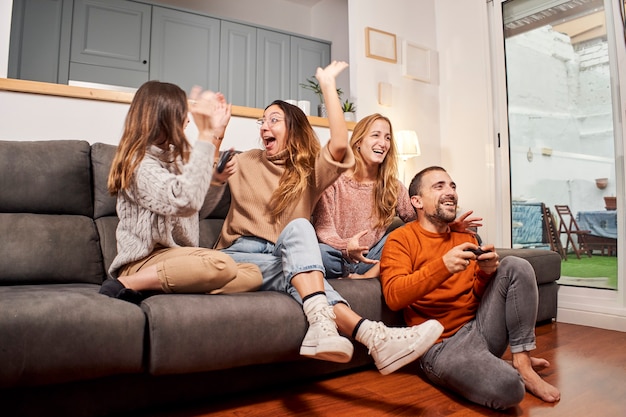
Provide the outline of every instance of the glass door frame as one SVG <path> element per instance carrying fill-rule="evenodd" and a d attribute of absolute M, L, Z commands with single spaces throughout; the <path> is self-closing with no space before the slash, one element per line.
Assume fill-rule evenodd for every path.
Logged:
<path fill-rule="evenodd" d="M 604 0 L 609 49 L 612 88 L 613 96 L 616 184 L 618 210 L 618 270 L 617 291 L 600 289 L 561 286 L 559 290 L 559 308 L 558 321 L 626 331 L 626 258 L 619 256 L 626 248 L 625 186 L 626 182 L 626 168 L 624 158 L 626 151 L 626 76 L 626 39 L 619 9 L 621 0 Z M 522 0 L 492 0 L 487 3 L 487 11 L 489 22 L 494 115 L 494 136 L 500 141 L 495 156 L 495 178 L 501 181 L 501 190 L 508 190 L 508 193 L 501 193 L 497 211 L 502 214 L 501 224 L 510 226 L 502 230 L 502 241 L 511 243 L 511 182 L 506 75 L 505 48 L 502 9 L 504 3 Z"/>

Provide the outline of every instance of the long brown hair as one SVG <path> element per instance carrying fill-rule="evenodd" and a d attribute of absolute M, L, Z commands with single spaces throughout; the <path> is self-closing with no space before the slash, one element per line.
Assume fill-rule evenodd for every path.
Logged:
<path fill-rule="evenodd" d="M 125 120 L 124 130 L 115 154 L 109 174 L 107 186 L 110 193 L 114 194 L 129 187 L 135 170 L 143 158 L 149 146 L 155 145 L 165 150 L 169 150 L 171 144 L 173 149 L 169 156 L 173 162 L 180 157 L 186 163 L 191 149 L 184 132 L 185 122 L 187 118 L 187 100 L 185 92 L 175 84 L 152 81 L 148 81 L 139 88 L 134 96 Z"/>
<path fill-rule="evenodd" d="M 266 109 L 273 105 L 279 106 L 285 115 L 284 119 L 286 126 L 286 147 L 288 151 L 288 156 L 285 165 L 285 169 L 280 180 L 279 185 L 273 193 L 271 199 L 273 217 L 277 219 L 289 207 L 298 200 L 309 186 L 315 166 L 315 160 L 321 149 L 319 140 L 303 111 L 298 107 L 281 100 L 274 100 Z"/>
<path fill-rule="evenodd" d="M 378 168 L 377 177 L 374 189 L 373 202 L 377 219 L 376 227 L 386 227 L 390 225 L 395 217 L 399 191 L 397 172 L 397 150 L 394 138 L 392 125 L 389 119 L 381 114 L 376 113 L 365 117 L 356 124 L 350 141 L 350 145 L 354 153 L 356 162 L 354 170 L 356 178 L 364 168 L 364 163 L 361 155 L 358 149 L 362 141 L 370 132 L 373 124 L 378 120 L 383 120 L 387 122 L 389 126 L 391 138 L 389 150 L 385 158 Z"/>

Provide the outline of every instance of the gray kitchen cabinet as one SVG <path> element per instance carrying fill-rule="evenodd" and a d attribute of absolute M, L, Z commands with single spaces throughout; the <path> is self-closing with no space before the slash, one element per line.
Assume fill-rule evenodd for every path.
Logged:
<path fill-rule="evenodd" d="M 228 21 L 222 21 L 221 30 L 220 71 L 220 90 L 230 102 L 236 105 L 251 107 L 256 107 L 256 27 Z"/>
<path fill-rule="evenodd" d="M 291 36 L 283 33 L 262 29 L 257 29 L 257 46 L 256 103 L 255 107 L 264 108 L 276 99 L 290 99 L 290 54 Z"/>
<path fill-rule="evenodd" d="M 184 91 L 189 92 L 194 85 L 215 91 L 219 90 L 220 34 L 220 19 L 154 6 L 152 14 L 152 26 L 149 74 L 150 78 L 173 83 L 179 85 Z"/>
<path fill-rule="evenodd" d="M 14 0 L 12 10 L 11 39 L 9 51 L 8 77 L 20 79 L 53 83 L 67 83 L 68 77 L 68 65 L 70 42 L 72 11 L 73 4 L 72 0 Z"/>
<path fill-rule="evenodd" d="M 64 84 L 80 82 L 136 88 L 150 79 L 174 83 L 189 92 L 193 85 L 222 92 L 233 105 L 263 108 L 276 99 L 310 100 L 313 109 L 318 104 L 317 96 L 299 85 L 314 75 L 318 66 L 326 66 L 330 61 L 330 43 L 264 28 L 158 5 L 147 0 L 138 1 L 120 0 L 14 0 L 9 57 L 9 77 Z"/>
<path fill-rule="evenodd" d="M 72 80 L 133 87 L 138 87 L 149 79 L 151 11 L 152 6 L 145 4 L 122 0 L 75 0 L 72 27 L 71 49 L 69 71 L 69 79 Z"/>
<path fill-rule="evenodd" d="M 291 98 L 299 100 L 309 100 L 311 103 L 311 114 L 316 115 L 317 111 L 315 110 L 320 102 L 319 97 L 311 91 L 301 87 L 299 83 L 306 83 L 306 78 L 313 78 L 318 67 L 326 67 L 330 62 L 330 44 L 328 43 L 293 36 L 291 40 L 291 67 L 290 71 L 291 77 L 290 85 L 291 91 Z"/>

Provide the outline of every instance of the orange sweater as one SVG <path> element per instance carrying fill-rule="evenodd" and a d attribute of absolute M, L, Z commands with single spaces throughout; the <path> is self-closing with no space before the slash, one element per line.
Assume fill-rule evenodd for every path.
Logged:
<path fill-rule="evenodd" d="M 442 256 L 452 248 L 465 242 L 476 243 L 476 239 L 470 234 L 457 232 L 435 233 L 425 231 L 418 222 L 414 221 L 391 232 L 385 244 L 381 259 L 381 269 L 380 276 L 383 292 L 386 302 L 392 310 L 403 310 L 405 319 L 408 325 L 418 325 L 429 319 L 437 319 L 444 327 L 444 331 L 439 340 L 452 336 L 465 324 L 474 318 L 482 295 L 490 278 L 478 270 L 477 263 L 473 261 L 465 271 L 454 274 L 450 273 L 444 264 Z"/>

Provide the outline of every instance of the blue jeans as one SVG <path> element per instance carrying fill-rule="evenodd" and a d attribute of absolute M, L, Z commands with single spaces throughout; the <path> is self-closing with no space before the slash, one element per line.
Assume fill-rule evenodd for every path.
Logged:
<path fill-rule="evenodd" d="M 327 244 L 319 243 L 324 267 L 326 270 L 326 278 L 330 279 L 335 278 L 344 278 L 353 273 L 359 274 L 363 274 L 373 267 L 373 264 L 361 263 L 355 263 L 347 261 L 343 256 L 341 251 Z M 388 235 L 386 234 L 374 245 L 370 249 L 365 258 L 376 260 L 380 260 L 383 247 Z"/>
<path fill-rule="evenodd" d="M 538 305 L 538 293 L 535 275 L 531 265 L 525 260 L 517 257 L 509 256 L 503 258 L 496 273 L 483 296 L 475 318 L 464 326 L 455 334 L 430 348 L 419 360 L 421 368 L 432 382 L 459 394 L 471 401 L 491 408 L 503 410 L 519 404 L 525 396 L 525 386 L 521 376 L 510 364 L 501 359 L 509 343 L 512 354 L 531 350 L 536 347 L 534 331 Z"/>
<path fill-rule="evenodd" d="M 324 273 L 324 268 L 315 231 L 309 220 L 300 218 L 293 220 L 284 228 L 275 244 L 261 238 L 246 236 L 240 237 L 229 247 L 221 250 L 233 258 L 237 263 L 253 263 L 259 267 L 263 276 L 261 291 L 277 291 L 290 294 L 293 298 L 302 303 L 301 297 L 297 290 L 291 285 L 291 281 L 294 276 L 302 272 L 317 271 Z M 347 301 L 333 289 L 331 285 L 324 279 L 324 289 L 330 305 L 342 302 L 348 305 Z"/>

